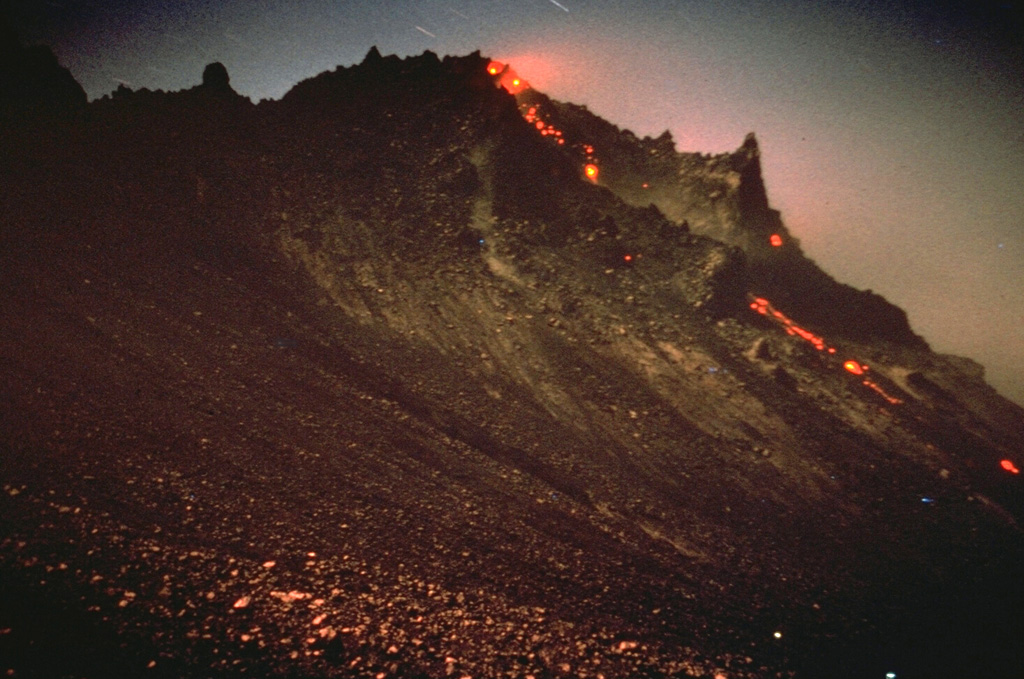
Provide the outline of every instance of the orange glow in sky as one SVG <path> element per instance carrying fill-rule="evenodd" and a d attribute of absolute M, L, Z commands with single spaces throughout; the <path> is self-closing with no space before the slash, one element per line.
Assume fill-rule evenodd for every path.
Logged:
<path fill-rule="evenodd" d="M 529 75 L 529 82 L 530 86 L 550 94 L 549 90 L 551 86 L 573 81 L 573 73 L 583 65 L 567 64 L 564 59 L 554 62 L 547 48 L 528 52 L 504 52 L 500 55 L 505 59 L 500 63 L 514 65 L 516 71 Z"/>

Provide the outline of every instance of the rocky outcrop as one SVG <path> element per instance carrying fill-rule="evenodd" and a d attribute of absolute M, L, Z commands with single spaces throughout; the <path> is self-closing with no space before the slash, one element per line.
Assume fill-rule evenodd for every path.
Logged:
<path fill-rule="evenodd" d="M 226 68 L 221 62 L 213 62 L 205 67 L 202 78 L 202 86 L 209 89 L 222 92 L 233 91 L 230 85 L 230 78 Z"/>
<path fill-rule="evenodd" d="M 875 293 L 860 291 L 836 281 L 802 253 L 798 240 L 789 233 L 778 212 L 770 207 L 761 172 L 760 150 L 755 135 L 749 134 L 734 153 L 710 155 L 677 151 L 668 131 L 657 138 L 639 138 L 594 116 L 584 107 L 553 101 L 539 93 L 528 91 L 519 96 L 524 105 L 539 107 L 572 145 L 587 140 L 601 157 L 601 184 L 632 205 L 655 205 L 674 222 L 686 225 L 693 232 L 742 249 L 748 266 L 745 273 L 749 287 L 758 294 L 776 300 L 802 323 L 824 335 L 860 341 L 884 341 L 924 348 L 928 345 L 911 330 L 905 313 Z"/>

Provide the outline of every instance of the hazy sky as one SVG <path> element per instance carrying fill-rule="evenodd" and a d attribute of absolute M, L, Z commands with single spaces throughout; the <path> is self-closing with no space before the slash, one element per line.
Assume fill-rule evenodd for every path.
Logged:
<path fill-rule="evenodd" d="M 535 87 L 556 98 L 586 104 L 595 113 L 642 136 L 671 129 L 680 150 L 718 152 L 736 149 L 748 131 L 757 132 L 770 200 L 809 255 L 841 281 L 879 292 L 908 311 L 913 328 L 938 351 L 970 356 L 986 365 L 989 382 L 1024 404 L 1024 35 L 1021 2 L 943 0 L 896 2 L 877 0 L 557 0 L 263 0 L 2 0 L 24 40 L 48 43 L 94 99 L 119 85 L 177 90 L 198 84 L 205 63 L 223 61 L 237 91 L 255 100 L 279 97 L 298 81 L 336 66 L 358 63 L 374 43 L 385 53 L 417 54 L 428 48 L 442 55 L 482 50 L 485 55 L 511 62 Z"/>

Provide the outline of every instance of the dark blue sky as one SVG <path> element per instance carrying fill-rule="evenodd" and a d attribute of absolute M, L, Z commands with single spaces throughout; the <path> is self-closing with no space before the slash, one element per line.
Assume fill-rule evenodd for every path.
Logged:
<path fill-rule="evenodd" d="M 279 97 L 299 80 L 334 67 L 359 62 L 374 43 L 386 54 L 462 54 L 475 50 L 510 63 L 536 87 L 554 97 L 588 105 L 592 111 L 641 135 L 671 130 L 681 150 L 716 152 L 735 149 L 749 130 L 758 133 L 770 199 L 810 256 L 840 280 L 879 292 L 908 311 L 913 326 L 938 350 L 981 360 L 993 385 L 1024 403 L 1024 35 L 1019 2 L 764 0 L 589 0 L 376 0 L 222 0 L 6 0 L 3 5 L 26 41 L 49 43 L 94 99 L 124 83 L 136 88 L 182 89 L 198 83 L 206 62 L 225 62 L 237 91 L 254 99 Z"/>

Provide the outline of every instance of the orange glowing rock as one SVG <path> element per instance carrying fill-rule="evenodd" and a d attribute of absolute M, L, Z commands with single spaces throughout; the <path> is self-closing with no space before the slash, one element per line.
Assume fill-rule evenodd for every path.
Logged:
<path fill-rule="evenodd" d="M 633 258 L 633 256 L 629 254 L 625 254 L 623 258 L 625 262 L 632 262 Z"/>
<path fill-rule="evenodd" d="M 497 85 L 506 89 L 509 93 L 516 94 L 522 89 L 528 88 L 528 84 L 523 80 L 506 64 L 492 60 L 488 65 L 487 70 L 488 74 L 492 76 L 497 76 Z"/>
<path fill-rule="evenodd" d="M 500 85 L 507 91 L 512 94 L 516 94 L 528 87 L 527 83 L 512 72 L 511 69 L 506 69 L 502 74 L 500 80 Z"/>
<path fill-rule="evenodd" d="M 1000 466 L 1005 470 L 1010 473 L 1019 475 L 1020 471 L 1011 460 L 1005 459 L 1000 462 Z"/>
<path fill-rule="evenodd" d="M 783 244 L 783 240 L 779 234 L 772 234 L 769 240 L 770 244 L 774 247 L 779 247 Z"/>
<path fill-rule="evenodd" d="M 597 165 L 590 163 L 592 164 L 587 164 L 584 168 L 584 172 L 587 178 L 588 178 L 592 181 L 596 182 L 599 172 Z"/>
<path fill-rule="evenodd" d="M 859 363 L 852 360 L 850 360 L 845 362 L 843 367 L 849 372 L 856 375 L 860 375 L 863 374 L 863 369 Z"/>
<path fill-rule="evenodd" d="M 248 606 L 251 600 L 250 596 L 242 596 L 233 603 L 233 608 L 237 609 L 244 608 Z"/>

